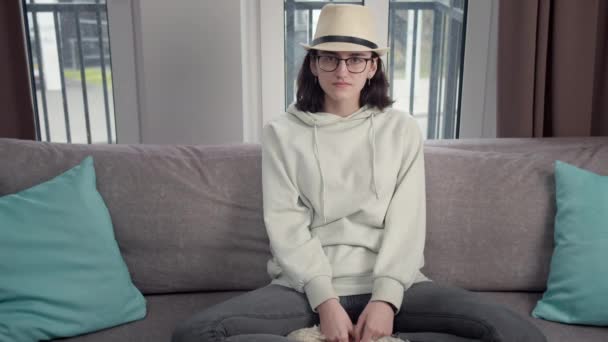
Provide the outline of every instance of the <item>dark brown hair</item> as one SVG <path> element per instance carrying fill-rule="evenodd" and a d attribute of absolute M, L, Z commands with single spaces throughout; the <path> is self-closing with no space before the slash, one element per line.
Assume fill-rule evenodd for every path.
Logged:
<path fill-rule="evenodd" d="M 316 50 L 310 49 L 305 57 L 299 72 L 297 83 L 296 103 L 295 104 L 296 108 L 301 111 L 316 112 L 322 111 L 324 102 L 325 94 L 318 82 L 315 82 L 315 77 L 310 68 L 311 59 L 317 55 Z M 388 90 L 389 84 L 384 71 L 383 62 L 376 52 L 372 52 L 372 57 L 376 57 L 377 69 L 368 86 L 367 81 L 361 92 L 359 102 L 359 106 L 368 105 L 377 107 L 382 110 L 391 105 L 394 101 L 388 95 Z"/>

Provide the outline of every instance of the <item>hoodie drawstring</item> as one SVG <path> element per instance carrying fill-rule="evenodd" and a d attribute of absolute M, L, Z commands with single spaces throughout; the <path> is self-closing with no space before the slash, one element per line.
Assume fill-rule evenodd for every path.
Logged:
<path fill-rule="evenodd" d="M 376 179 L 375 174 L 375 138 L 374 119 L 375 113 L 371 114 L 370 126 L 371 132 L 370 139 L 372 159 L 372 181 L 373 189 L 375 193 L 377 199 L 379 199 L 379 195 L 377 189 Z"/>
<path fill-rule="evenodd" d="M 317 125 L 315 121 L 314 126 L 314 137 L 313 141 L 314 145 L 314 150 L 316 159 L 319 169 L 321 180 L 321 214 L 323 218 L 324 223 L 326 223 L 327 222 L 325 214 L 325 186 L 323 173 L 319 157 L 318 145 L 317 140 L 318 140 L 317 135 Z"/>
<path fill-rule="evenodd" d="M 317 128 L 317 124 L 318 123 L 314 122 L 314 132 L 313 136 L 314 152 L 317 163 L 319 169 L 321 181 L 321 215 L 325 224 L 327 221 L 325 214 L 325 185 L 323 172 L 319 156 L 318 143 Z M 369 141 L 371 150 L 372 178 L 372 184 L 373 190 L 377 199 L 379 199 L 375 174 L 376 174 L 375 159 L 375 132 L 374 119 L 375 113 L 371 113 L 370 128 L 371 132 L 369 136 Z"/>

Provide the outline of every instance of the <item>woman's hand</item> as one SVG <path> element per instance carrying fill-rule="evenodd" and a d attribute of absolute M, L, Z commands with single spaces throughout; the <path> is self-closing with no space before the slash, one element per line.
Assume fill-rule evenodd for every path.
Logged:
<path fill-rule="evenodd" d="M 359 317 L 355 329 L 356 342 L 368 342 L 379 339 L 380 337 L 392 335 L 394 316 L 394 312 L 391 305 L 389 303 L 382 301 L 369 301 Z"/>
<path fill-rule="evenodd" d="M 354 328 L 351 319 L 337 299 L 333 298 L 320 304 L 317 308 L 320 318 L 320 327 L 322 334 L 326 337 L 326 341 L 331 342 L 349 342 L 354 339 Z"/>

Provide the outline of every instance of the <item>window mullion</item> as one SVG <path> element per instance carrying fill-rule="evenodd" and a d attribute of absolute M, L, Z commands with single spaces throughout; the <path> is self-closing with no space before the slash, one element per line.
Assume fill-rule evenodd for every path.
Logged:
<path fill-rule="evenodd" d="M 389 0 L 364 0 L 364 5 L 370 8 L 376 17 L 377 27 L 376 29 L 379 36 L 378 39 L 380 39 L 379 44 L 386 46 L 388 45 L 387 41 L 389 36 Z M 385 66 L 387 62 L 387 53 L 381 57 Z"/>

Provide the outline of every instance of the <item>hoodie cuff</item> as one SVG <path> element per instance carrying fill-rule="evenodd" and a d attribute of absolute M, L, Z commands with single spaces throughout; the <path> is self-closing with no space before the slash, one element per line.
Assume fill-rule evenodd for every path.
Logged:
<path fill-rule="evenodd" d="M 339 298 L 334 291 L 330 276 L 317 276 L 309 281 L 304 287 L 304 290 L 307 296 L 310 305 L 313 312 L 318 313 L 317 308 L 318 305 L 331 298 L 335 298 L 339 300 Z"/>
<path fill-rule="evenodd" d="M 399 282 L 392 278 L 386 277 L 379 277 L 374 280 L 372 295 L 369 301 L 384 301 L 389 303 L 393 305 L 395 309 L 394 315 L 397 315 L 400 311 L 403 298 L 404 294 L 404 289 L 403 285 Z"/>

